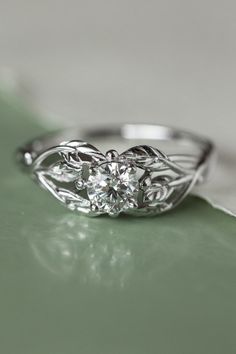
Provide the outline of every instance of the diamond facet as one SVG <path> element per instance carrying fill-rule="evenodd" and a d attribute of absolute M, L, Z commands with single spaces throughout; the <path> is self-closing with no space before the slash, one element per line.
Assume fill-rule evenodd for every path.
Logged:
<path fill-rule="evenodd" d="M 124 161 L 110 161 L 98 165 L 91 173 L 88 179 L 87 186 L 87 190 L 88 196 L 92 205 L 97 207 L 99 211 L 111 214 L 116 214 L 133 207 L 137 204 L 137 197 L 139 189 L 139 183 L 137 174 L 135 169 L 132 169 L 132 165 Z"/>

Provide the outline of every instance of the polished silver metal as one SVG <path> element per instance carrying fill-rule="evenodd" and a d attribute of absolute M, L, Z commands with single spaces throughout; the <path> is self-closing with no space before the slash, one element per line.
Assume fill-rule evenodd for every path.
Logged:
<path fill-rule="evenodd" d="M 195 185 L 203 182 L 207 177 L 215 151 L 213 144 L 208 140 L 195 134 L 172 128 L 156 125 L 125 124 L 119 127 L 99 129 L 71 129 L 50 134 L 33 140 L 18 150 L 17 154 L 18 160 L 24 168 L 43 188 L 47 190 L 58 200 L 70 209 L 92 216 L 104 214 L 116 216 L 122 213 L 137 215 L 153 215 L 160 214 L 176 207 L 189 193 Z M 90 143 L 94 141 L 103 146 L 110 142 L 110 149 L 106 152 L 102 152 Z M 135 147 L 129 147 L 120 152 L 115 149 L 115 144 L 124 145 L 131 141 L 135 143 Z M 173 151 L 165 153 L 158 147 L 165 141 Z"/>

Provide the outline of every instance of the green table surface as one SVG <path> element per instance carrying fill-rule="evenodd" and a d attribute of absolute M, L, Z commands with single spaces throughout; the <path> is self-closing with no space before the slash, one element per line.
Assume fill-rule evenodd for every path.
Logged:
<path fill-rule="evenodd" d="M 76 215 L 61 206 L 49 195 L 18 170 L 13 157 L 14 150 L 19 144 L 43 131 L 36 119 L 18 102 L 2 97 L 0 101 L 0 246 L 0 354 L 197 354 L 236 354 L 236 220 L 212 208 L 208 204 L 192 196 L 174 211 L 161 217 L 147 218 L 120 217 L 116 219 L 106 217 L 92 218 Z"/>

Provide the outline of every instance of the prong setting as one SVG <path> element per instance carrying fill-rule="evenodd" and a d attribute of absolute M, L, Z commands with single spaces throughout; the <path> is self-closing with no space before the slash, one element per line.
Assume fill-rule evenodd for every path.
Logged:
<path fill-rule="evenodd" d="M 119 154 L 116 150 L 112 149 L 110 150 L 108 150 L 105 155 L 107 160 L 109 160 L 109 161 L 117 159 L 119 156 Z"/>
<path fill-rule="evenodd" d="M 88 178 L 87 185 L 87 191 L 88 197 L 93 205 L 96 205 L 99 211 L 111 215 L 118 215 L 119 213 L 131 208 L 133 205 L 137 205 L 137 201 L 139 190 L 139 184 L 138 177 L 135 166 L 122 158 L 121 162 L 118 157 L 117 152 L 109 151 L 108 157 L 107 161 L 100 164 L 95 168 L 92 171 Z M 116 155 L 116 160 L 113 159 Z"/>

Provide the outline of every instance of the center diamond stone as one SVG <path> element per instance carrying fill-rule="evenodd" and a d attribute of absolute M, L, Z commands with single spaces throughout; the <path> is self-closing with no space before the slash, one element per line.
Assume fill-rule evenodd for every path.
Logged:
<path fill-rule="evenodd" d="M 138 177 L 135 168 L 126 162 L 109 161 L 101 164 L 94 169 L 88 178 L 87 189 L 88 196 L 92 204 L 97 210 L 111 214 L 117 214 L 137 205 L 137 198 L 139 187 Z"/>

